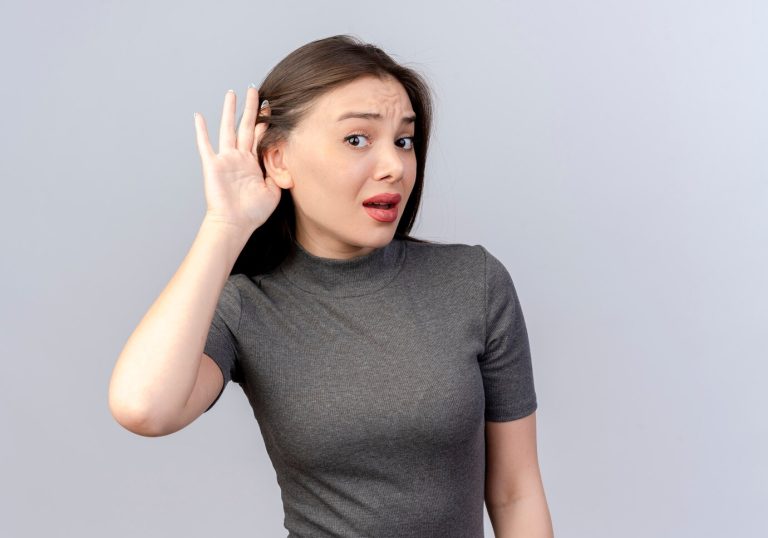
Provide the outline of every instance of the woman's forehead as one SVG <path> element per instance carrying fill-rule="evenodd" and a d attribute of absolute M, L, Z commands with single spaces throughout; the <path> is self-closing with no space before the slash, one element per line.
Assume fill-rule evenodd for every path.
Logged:
<path fill-rule="evenodd" d="M 358 117 L 362 114 L 364 119 L 376 119 L 375 114 L 384 118 L 394 115 L 413 115 L 413 110 L 407 94 L 401 83 L 393 78 L 380 79 L 376 77 L 364 77 L 333 89 L 321 97 L 313 111 L 316 118 L 324 122 L 343 122 L 352 117 Z M 372 118 L 366 115 L 374 115 Z"/>

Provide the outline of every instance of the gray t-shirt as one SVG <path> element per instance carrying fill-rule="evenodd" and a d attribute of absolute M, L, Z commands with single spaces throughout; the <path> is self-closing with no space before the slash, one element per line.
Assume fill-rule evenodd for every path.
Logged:
<path fill-rule="evenodd" d="M 288 537 L 448 537 L 482 538 L 485 468 L 485 421 L 509 421 L 532 414 L 537 407 L 528 337 L 521 307 L 512 279 L 501 262 L 480 245 L 419 243 L 395 238 L 385 246 L 357 258 L 342 260 L 313 256 L 297 243 L 290 256 L 268 275 L 230 275 L 221 294 L 204 350 L 221 367 L 225 380 L 238 382 L 250 402 L 280 486 Z"/>

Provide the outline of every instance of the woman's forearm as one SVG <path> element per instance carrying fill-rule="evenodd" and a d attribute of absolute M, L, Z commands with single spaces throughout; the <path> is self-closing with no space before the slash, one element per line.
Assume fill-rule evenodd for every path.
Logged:
<path fill-rule="evenodd" d="M 541 494 L 522 497 L 505 505 L 495 506 L 487 506 L 488 513 L 493 527 L 495 538 L 555 538 L 547 502 L 545 496 Z"/>
<path fill-rule="evenodd" d="M 183 408 L 194 386 L 208 332 L 220 294 L 240 251 L 247 240 L 244 234 L 229 226 L 204 220 L 190 250 L 179 268 L 128 339 L 117 361 L 110 381 L 109 394 L 110 410 L 118 421 L 132 431 L 146 435 L 162 430 Z"/>

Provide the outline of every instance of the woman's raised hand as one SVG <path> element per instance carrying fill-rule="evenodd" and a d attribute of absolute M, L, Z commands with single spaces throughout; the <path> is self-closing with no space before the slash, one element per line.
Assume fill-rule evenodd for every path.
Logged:
<path fill-rule="evenodd" d="M 258 112 L 258 92 L 256 88 L 248 87 L 244 112 L 238 129 L 235 133 L 236 96 L 233 90 L 229 90 L 225 96 L 220 129 L 218 153 L 214 152 L 209 140 L 205 120 L 201 114 L 195 113 L 196 138 L 203 169 L 207 207 L 205 219 L 240 228 L 248 235 L 265 222 L 278 205 L 281 195 L 281 189 L 270 176 L 264 177 L 257 156 L 257 145 L 267 126 L 266 122 L 255 125 Z"/>

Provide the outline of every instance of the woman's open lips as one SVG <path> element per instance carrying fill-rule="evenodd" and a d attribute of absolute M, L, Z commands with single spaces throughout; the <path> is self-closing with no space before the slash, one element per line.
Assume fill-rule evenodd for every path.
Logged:
<path fill-rule="evenodd" d="M 382 222 L 391 222 L 396 220 L 398 215 L 398 206 L 401 196 L 397 194 L 384 193 L 370 198 L 363 202 L 364 208 L 369 215 L 376 220 Z"/>

